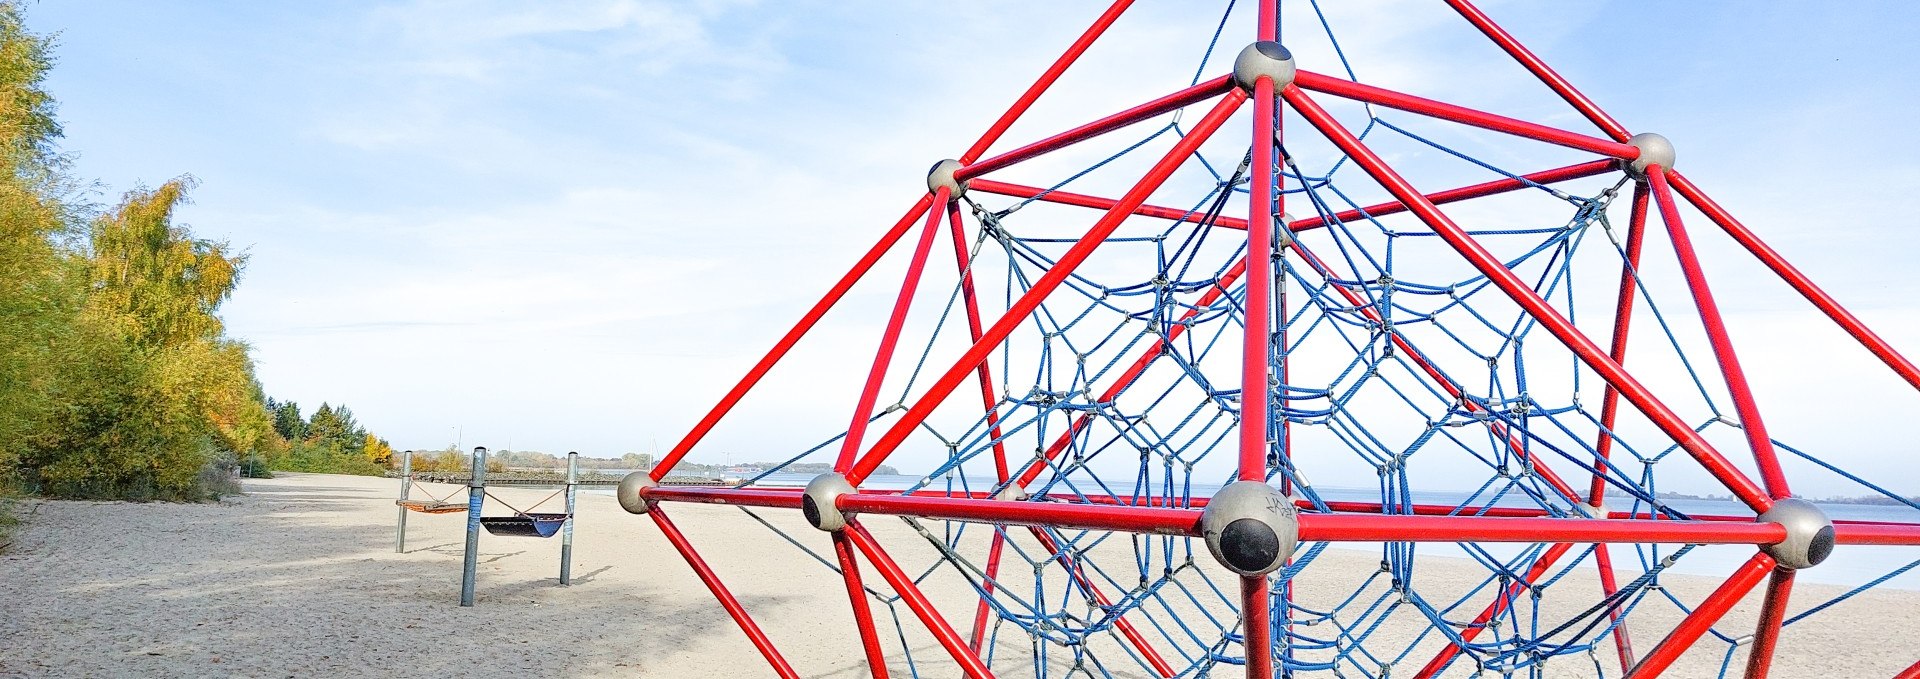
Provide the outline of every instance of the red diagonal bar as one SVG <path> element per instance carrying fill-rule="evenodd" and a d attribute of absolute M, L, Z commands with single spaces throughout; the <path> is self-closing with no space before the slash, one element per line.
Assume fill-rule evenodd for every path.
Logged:
<path fill-rule="evenodd" d="M 1444 0 L 1454 9 L 1501 48 L 1609 136 L 1618 141 L 1625 141 L 1631 137 L 1624 127 L 1614 120 L 1578 90 L 1467 0 Z"/>
<path fill-rule="evenodd" d="M 971 679 L 989 679 L 994 676 L 977 654 L 973 652 L 918 589 L 910 576 L 903 572 L 859 522 L 850 522 L 843 532 L 882 576 Z"/>
<path fill-rule="evenodd" d="M 1765 577 L 1776 565 L 1775 560 L 1763 552 L 1756 554 L 1710 595 L 1643 659 L 1635 667 L 1627 679 L 1652 679 L 1659 676 Z"/>
<path fill-rule="evenodd" d="M 1749 651 L 1748 662 L 1745 673 L 1745 679 L 1764 679 L 1768 677 L 1778 636 L 1786 616 L 1786 612 L 1796 571 L 1776 568 L 1771 575 L 1753 641 Z"/>
<path fill-rule="evenodd" d="M 948 204 L 949 226 L 960 278 L 960 286 L 968 324 L 970 341 L 978 342 L 983 334 L 981 316 L 971 272 L 971 262 L 957 200 Z M 998 400 L 994 393 L 990 362 L 983 361 L 979 364 L 976 373 L 992 442 L 997 481 L 1004 483 L 1009 477 L 1009 467 L 997 413 Z"/>
<path fill-rule="evenodd" d="M 942 208 L 948 205 L 949 191 L 947 187 L 940 187 L 934 192 L 932 209 L 928 210 L 926 223 L 917 242 L 862 390 L 855 407 L 835 465 L 835 471 L 843 472 L 851 465 L 860 446 L 867 426 L 872 420 L 873 409 L 899 339 L 943 216 Z"/>
<path fill-rule="evenodd" d="M 1624 260 L 1618 290 L 1609 355 L 1615 362 L 1624 365 L 1628 345 L 1630 326 L 1637 296 L 1637 272 L 1644 243 L 1645 225 L 1650 194 L 1646 183 L 1636 183 L 1632 196 Z M 1614 441 L 1612 434 L 1618 412 L 1618 391 L 1609 383 L 1604 389 L 1602 400 L 1601 428 L 1596 445 L 1596 470 L 1592 477 L 1589 494 L 1589 504 L 1598 506 L 1605 501 L 1605 473 Z"/>
<path fill-rule="evenodd" d="M 1032 143 L 961 168 L 954 173 L 957 181 L 965 181 L 1085 140 L 1200 102 L 1233 89 L 1231 77 L 1221 76 L 1175 92 Z"/>
<path fill-rule="evenodd" d="M 1920 679 L 1920 661 L 1918 661 L 1899 673 L 1893 679 Z"/>
<path fill-rule="evenodd" d="M 685 537 L 658 506 L 645 514 L 654 521 L 662 533 L 685 560 L 753 644 L 762 654 L 780 677 L 791 679 L 798 679 L 799 675 L 783 657 L 764 633 L 706 563 L 694 550 Z"/>
<path fill-rule="evenodd" d="M 1486 628 L 1487 622 L 1505 611 L 1515 597 L 1526 589 L 1572 547 L 1572 543 L 1557 543 L 1539 557 L 1522 577 L 1497 593 L 1494 600 L 1460 632 L 1461 641 L 1470 642 Z M 1462 651 L 1462 647 L 1454 642 L 1450 642 L 1415 675 L 1416 679 L 1429 679 L 1444 670 Z"/>
<path fill-rule="evenodd" d="M 852 609 L 862 642 L 863 651 L 869 665 L 871 676 L 875 679 L 886 679 L 889 675 L 886 665 L 886 659 L 873 620 L 865 589 L 858 571 L 858 563 L 854 557 L 853 550 L 844 534 L 836 531 L 832 536 L 835 553 L 841 569 Z"/>
<path fill-rule="evenodd" d="M 987 622 L 991 612 L 990 601 L 997 581 L 999 564 L 1002 556 L 1006 537 L 1000 530 L 995 530 L 992 537 L 986 569 L 986 575 L 981 584 L 982 592 L 975 613 L 975 620 L 969 640 L 969 648 L 978 653 L 982 648 L 985 638 Z"/>
<path fill-rule="evenodd" d="M 681 440 L 648 474 L 655 481 L 664 478 L 773 366 L 779 362 L 787 353 L 906 232 L 919 217 L 932 207 L 934 197 L 930 194 L 923 197 L 845 274 L 836 283 L 749 371 Z"/>
<path fill-rule="evenodd" d="M 1647 168 L 1648 179 L 1678 260 L 1734 404 L 1741 427 L 1758 466 L 1762 480 L 1769 494 L 1776 499 L 1790 497 L 1791 491 L 1725 323 L 1680 217 L 1677 204 L 1668 185 L 1664 168 L 1653 164 Z"/>
<path fill-rule="evenodd" d="M 1197 123 L 1191 133 L 1182 139 L 1108 212 L 1013 304 L 958 361 L 929 386 L 927 391 L 869 450 L 848 475 L 849 480 L 857 485 L 891 454 L 971 372 L 1035 310 L 1129 215 L 1132 209 L 1144 203 L 1147 196 L 1156 189 L 1227 120 L 1247 97 L 1243 91 L 1235 90 L 1230 92 Z"/>
<path fill-rule="evenodd" d="M 1622 368 L 1507 267 L 1421 195 L 1410 184 L 1327 113 L 1302 90 L 1289 86 L 1283 94 L 1298 112 L 1389 191 L 1486 277 L 1601 377 L 1613 386 L 1668 436 L 1757 513 L 1764 513 L 1773 503 L 1766 493 L 1743 474 L 1641 383 Z"/>
<path fill-rule="evenodd" d="M 1071 559 L 1043 529 L 1038 527 L 1028 527 L 1032 534 L 1042 545 L 1070 574 L 1079 585 L 1088 591 L 1096 601 L 1113 619 L 1115 628 L 1122 634 L 1123 638 L 1137 650 L 1160 677 L 1175 677 L 1174 670 L 1135 627 L 1121 615 L 1113 612 L 1113 603 L 1100 587 L 1086 576 L 1076 560 Z"/>
<path fill-rule="evenodd" d="M 1639 148 L 1624 143 L 1571 132 L 1416 96 L 1300 70 L 1293 83 L 1297 87 L 1428 116 L 1620 159 L 1633 160 L 1639 156 Z"/>
<path fill-rule="evenodd" d="M 1686 199 L 1729 234 L 1735 241 L 1752 254 L 1913 387 L 1920 390 L 1920 369 L 1791 264 L 1680 173 L 1669 171 L 1668 176 L 1673 189 Z"/>
<path fill-rule="evenodd" d="M 1091 45 L 1132 4 L 1133 0 L 1116 0 L 1069 47 L 990 127 L 958 160 L 963 166 L 976 160 L 1002 136 L 1005 132 Z"/>
<path fill-rule="evenodd" d="M 1519 179 L 1505 178 L 1430 194 L 1427 199 L 1437 205 L 1500 194 L 1531 187 L 1599 175 L 1618 169 L 1612 160 L 1598 160 L 1522 175 Z M 1106 210 L 1119 203 L 1112 199 L 985 179 L 974 179 L 969 184 L 969 190 L 1028 199 Z M 1142 204 L 1132 212 L 1138 215 L 1200 224 L 1207 217 L 1203 212 Z M 1406 212 L 1407 206 L 1398 200 L 1340 212 L 1332 216 L 1332 221 L 1345 222 L 1371 215 L 1377 217 Z M 1288 224 L 1289 231 L 1298 232 L 1327 226 L 1329 220 L 1316 216 L 1298 219 Z M 1246 220 L 1222 215 L 1213 221 L 1213 226 L 1243 230 L 1247 227 Z"/>

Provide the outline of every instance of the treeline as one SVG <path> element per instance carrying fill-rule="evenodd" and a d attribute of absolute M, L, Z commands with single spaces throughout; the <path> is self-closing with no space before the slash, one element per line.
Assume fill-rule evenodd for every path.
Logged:
<path fill-rule="evenodd" d="M 312 445 L 324 448 L 357 446 L 362 457 L 370 437 L 338 412 L 302 421 L 309 433 L 291 437 L 276 426 L 244 343 L 227 335 L 218 312 L 238 284 L 247 259 L 224 242 L 199 238 L 173 218 L 194 184 L 190 176 L 127 192 L 108 210 L 97 209 L 66 171 L 69 164 L 55 146 L 62 131 L 43 81 L 52 65 L 52 39 L 26 31 L 17 5 L 0 1 L 0 495 L 22 491 L 51 497 L 202 500 L 233 490 L 228 474 L 242 458 L 284 464 Z"/>
<path fill-rule="evenodd" d="M 519 451 L 501 450 L 489 452 L 488 471 L 505 471 L 511 469 L 536 469 L 565 470 L 566 456 L 537 451 Z M 413 451 L 412 469 L 417 472 L 464 471 L 471 466 L 470 452 L 450 447 L 434 451 Z M 581 455 L 578 466 L 583 470 L 604 470 L 608 469 L 643 470 L 652 468 L 653 459 L 650 454 L 628 453 L 618 458 L 597 458 Z M 390 466 L 397 467 L 400 463 L 396 453 Z"/>

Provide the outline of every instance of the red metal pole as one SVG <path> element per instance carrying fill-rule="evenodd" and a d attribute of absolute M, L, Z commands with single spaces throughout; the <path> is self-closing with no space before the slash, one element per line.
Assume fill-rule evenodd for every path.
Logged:
<path fill-rule="evenodd" d="M 1785 540 L 1786 530 L 1778 524 L 1665 520 L 1649 521 L 1645 520 L 1338 514 L 1302 513 L 1297 517 L 1300 541 L 1499 542 L 1535 543 L 1546 542 L 1619 543 L 1734 544 L 1769 545 Z"/>
<path fill-rule="evenodd" d="M 1327 113 L 1302 90 L 1289 86 L 1282 94 L 1297 111 L 1402 202 L 1437 234 L 1607 382 L 1614 385 L 1624 397 L 1708 470 L 1756 513 L 1763 513 L 1773 505 L 1771 498 L 1720 454 L 1705 439 L 1606 354 L 1508 268 L 1416 191 L 1410 184 Z"/>
<path fill-rule="evenodd" d="M 1764 242 L 1680 173 L 1668 172 L 1672 188 L 1705 214 L 1743 247 L 1757 258 L 1913 387 L 1920 390 L 1920 368 L 1903 356 L 1888 343 Z"/>
<path fill-rule="evenodd" d="M 769 639 L 705 562 L 694 550 L 685 537 L 658 506 L 645 514 L 653 520 L 671 544 L 681 555 L 753 644 L 763 655 L 780 677 L 791 679 L 796 679 L 800 676 L 777 650 Z"/>
<path fill-rule="evenodd" d="M 1731 577 L 1711 594 L 1644 658 L 1635 667 L 1627 679 L 1652 679 L 1659 676 L 1765 577 L 1778 563 L 1764 552 L 1759 552 L 1734 573 Z"/>
<path fill-rule="evenodd" d="M 1625 160 L 1637 159 L 1640 152 L 1638 148 L 1621 142 L 1597 138 L 1381 88 L 1300 70 L 1293 83 L 1297 87 L 1424 115 Z"/>
<path fill-rule="evenodd" d="M 1486 628 L 1487 622 L 1505 611 L 1516 596 L 1526 589 L 1572 547 L 1572 543 L 1557 543 L 1536 559 L 1524 576 L 1496 594 L 1495 599 L 1459 633 L 1462 641 L 1471 641 Z M 1450 642 L 1415 675 L 1416 679 L 1428 679 L 1443 671 L 1463 650 L 1460 645 Z"/>
<path fill-rule="evenodd" d="M 934 191 L 933 208 L 928 211 L 925 227 L 917 242 L 865 383 L 854 410 L 834 468 L 838 472 L 844 473 L 853 462 L 873 413 L 873 409 L 897 344 L 940 224 L 943 211 L 949 200 L 949 189 L 943 186 Z"/>
<path fill-rule="evenodd" d="M 968 323 L 971 341 L 977 342 L 982 336 L 982 323 L 971 272 L 970 257 L 965 238 L 962 218 L 957 202 L 948 202 L 948 220 Z M 977 653 L 981 648 L 985 637 L 987 621 L 991 611 L 990 600 L 997 579 L 1005 536 L 997 529 L 992 536 L 982 590 L 968 646 Z M 1009 479 L 1009 468 L 997 414 L 997 405 L 991 375 L 990 362 L 982 361 L 976 371 L 993 447 L 993 453 L 997 480 L 1003 484 Z"/>
<path fill-rule="evenodd" d="M 1134 0 L 1116 0 L 1088 29 L 1072 43 L 1069 47 L 990 127 L 958 160 L 961 165 L 969 164 L 980 157 L 1051 86 L 1131 4 Z"/>
<path fill-rule="evenodd" d="M 1614 625 L 1614 640 L 1623 675 L 1630 671 L 1635 657 L 1626 625 L 1622 618 L 1623 612 L 1619 605 L 1608 609 L 1609 618 Z M 1608 544 L 1595 544 L 1596 565 L 1604 596 L 1611 597 L 1617 593 L 1618 587 L 1613 569 Z"/>
<path fill-rule="evenodd" d="M 1172 677 L 1176 674 L 1173 669 L 1138 630 L 1122 616 L 1111 612 L 1113 605 L 1111 600 L 1097 584 L 1085 576 L 1083 569 L 1074 561 L 1068 558 L 1055 541 L 1041 527 L 1028 527 L 1034 536 L 1042 545 L 1069 573 L 1078 583 L 1092 594 L 1099 605 L 1113 616 L 1115 627 L 1122 635 L 1142 656 L 1160 677 Z"/>
<path fill-rule="evenodd" d="M 1745 675 L 1746 679 L 1764 679 L 1768 676 L 1778 636 L 1786 616 L 1786 611 L 1795 574 L 1793 570 L 1776 568 L 1771 575 L 1753 641 L 1750 648 Z"/>
<path fill-rule="evenodd" d="M 1483 13 L 1466 0 L 1445 0 L 1448 4 L 1505 51 L 1546 84 L 1583 115 L 1616 141 L 1626 141 L 1631 136 L 1626 129 L 1600 109 L 1592 102 Z"/>
<path fill-rule="evenodd" d="M 1200 102 L 1233 89 L 1230 76 L 1221 76 L 1172 93 L 1015 149 L 961 168 L 954 173 L 956 181 L 965 181 L 1085 140 Z"/>
<path fill-rule="evenodd" d="M 1835 521 L 1835 544 L 1885 545 L 1920 546 L 1920 525 L 1906 524 L 1853 524 Z"/>
<path fill-rule="evenodd" d="M 1261 76 L 1255 81 L 1252 101 L 1254 121 L 1249 183 L 1250 199 L 1247 233 L 1247 267 L 1245 291 L 1238 476 L 1240 480 L 1263 481 L 1269 444 L 1269 368 L 1271 356 L 1271 299 L 1273 287 L 1272 242 L 1273 231 L 1275 103 L 1274 84 L 1271 78 Z M 1272 0 L 1262 0 L 1261 32 L 1271 33 L 1268 11 L 1272 10 Z M 1249 628 L 1249 644 L 1255 631 Z"/>
<path fill-rule="evenodd" d="M 1649 192 L 1646 184 L 1636 182 L 1632 197 L 1625 254 L 1618 292 L 1609 356 L 1617 363 L 1624 365 L 1628 343 L 1630 326 L 1635 305 L 1639 264 L 1644 241 Z M 1604 501 L 1606 484 L 1604 474 L 1614 440 L 1611 432 L 1617 419 L 1618 403 L 1618 391 L 1609 383 L 1604 389 L 1602 401 L 1601 428 L 1596 446 L 1596 471 L 1592 477 L 1589 495 L 1589 504 L 1597 506 Z"/>
<path fill-rule="evenodd" d="M 1520 179 L 1506 178 L 1429 194 L 1429 201 L 1438 205 L 1505 193 L 1531 187 L 1599 175 L 1617 169 L 1616 162 L 1609 160 L 1598 160 L 1522 175 Z M 970 181 L 968 190 L 1105 210 L 1119 204 L 1113 199 L 1022 185 L 981 178 Z M 1194 223 L 1202 222 L 1207 217 L 1204 213 L 1161 206 L 1141 205 L 1132 212 L 1137 215 Z M 1406 212 L 1406 205 L 1396 200 L 1336 213 L 1332 221 L 1349 221 L 1369 215 L 1377 217 Z M 1289 230 L 1296 232 L 1324 227 L 1329 221 L 1318 216 L 1296 219 L 1288 225 Z M 1215 227 L 1245 230 L 1246 220 L 1236 217 L 1221 216 L 1212 221 Z"/>
<path fill-rule="evenodd" d="M 856 485 L 863 480 L 899 446 L 980 362 L 986 360 L 996 346 L 1015 330 L 1128 216 L 1132 209 L 1140 205 L 1208 138 L 1226 121 L 1247 97 L 1237 89 L 1230 92 L 1131 189 L 1123 196 L 1121 204 L 1110 210 L 1012 305 L 958 361 L 929 386 L 927 391 L 869 450 L 847 476 Z"/>
<path fill-rule="evenodd" d="M 971 271 L 971 262 L 957 200 L 948 204 L 949 224 L 960 280 L 961 291 L 968 323 L 970 341 L 977 342 L 982 338 L 982 322 Z M 981 361 L 976 372 L 991 437 L 997 480 L 1003 483 L 1008 480 L 1010 472 L 997 414 L 998 400 L 994 393 L 990 362 Z"/>
<path fill-rule="evenodd" d="M 913 582 L 885 552 L 869 533 L 856 521 L 850 521 L 843 532 L 875 568 L 961 667 L 968 676 L 974 679 L 990 678 L 994 676 L 977 654 L 972 651 L 925 597 Z"/>
<path fill-rule="evenodd" d="M 1004 548 L 1005 536 L 997 527 L 992 537 L 986 569 L 986 576 L 981 584 L 982 592 L 975 614 L 975 618 L 968 644 L 969 648 L 978 654 L 983 646 L 988 619 L 991 611 L 990 601 L 998 576 L 997 572 Z"/>
<path fill-rule="evenodd" d="M 655 482 L 664 478 L 718 422 L 845 294 L 906 232 L 915 221 L 934 204 L 930 194 L 921 198 L 828 292 L 749 371 L 682 439 L 671 452 L 656 464 L 649 475 Z"/>
<path fill-rule="evenodd" d="M 1115 530 L 1128 532 L 1191 536 L 1198 536 L 1200 510 L 1102 505 L 983 500 L 909 495 L 847 494 L 839 497 L 835 505 L 844 512 L 916 516 L 936 519 L 970 521 L 1008 525 L 1042 526 L 1063 529 Z"/>
<path fill-rule="evenodd" d="M 1756 461 L 1763 482 L 1771 497 L 1777 499 L 1790 497 L 1791 491 L 1723 319 L 1682 222 L 1663 168 L 1652 164 L 1647 170 L 1648 179 L 1677 257 L 1723 375 L 1746 438 Z"/>
<path fill-rule="evenodd" d="M 1265 575 L 1240 577 L 1243 630 L 1243 645 L 1246 656 L 1247 678 L 1252 679 L 1270 679 L 1274 676 L 1271 613 L 1268 589 L 1268 579 Z"/>
<path fill-rule="evenodd" d="M 1920 679 L 1920 662 L 1917 662 L 1901 672 L 1893 678 L 1895 679 Z"/>
<path fill-rule="evenodd" d="M 886 679 L 889 675 L 886 665 L 886 658 L 875 627 L 865 589 L 858 571 L 858 563 L 846 538 L 842 532 L 832 533 L 832 539 L 856 622 L 861 636 L 863 649 L 870 668 L 871 676 L 875 679 Z"/>

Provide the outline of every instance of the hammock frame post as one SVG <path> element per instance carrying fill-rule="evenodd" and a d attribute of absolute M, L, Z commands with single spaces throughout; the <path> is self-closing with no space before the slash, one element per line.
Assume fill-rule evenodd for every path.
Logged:
<path fill-rule="evenodd" d="M 567 517 L 562 527 L 562 538 L 559 581 L 562 586 L 571 586 L 570 570 L 572 558 L 578 472 L 578 452 L 569 451 L 567 458 L 567 476 L 565 490 L 565 511 Z"/>
<path fill-rule="evenodd" d="M 403 503 L 408 500 L 412 483 L 411 472 L 411 459 L 413 450 L 402 451 L 402 458 L 399 495 L 398 500 Z M 403 504 L 397 507 L 396 542 L 396 553 L 405 553 L 405 537 L 408 508 Z"/>
<path fill-rule="evenodd" d="M 468 515 L 460 605 L 464 607 L 474 606 L 479 533 L 481 529 L 481 519 L 485 493 L 485 477 L 487 448 L 478 446 L 473 449 L 469 484 Z"/>

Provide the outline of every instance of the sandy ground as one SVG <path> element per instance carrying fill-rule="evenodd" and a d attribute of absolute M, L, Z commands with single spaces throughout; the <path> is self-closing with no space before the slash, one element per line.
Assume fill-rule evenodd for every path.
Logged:
<path fill-rule="evenodd" d="M 559 541 L 483 537 L 477 607 L 457 607 L 465 515 L 410 515 L 407 552 L 394 552 L 395 481 L 360 477 L 291 474 L 246 484 L 248 495 L 213 505 L 44 502 L 28 505 L 32 516 L 0 563 L 0 676 L 439 676 L 452 675 L 712 677 L 772 676 L 771 671 L 649 520 L 622 513 L 608 495 L 581 495 L 572 587 L 557 585 Z M 803 676 L 867 677 L 840 578 L 733 507 L 672 505 L 672 516 Z M 1890 677 L 1920 657 L 1920 592 L 1885 591 L 1848 601 L 1783 634 L 1773 677 Z M 1379 570 L 1377 553 L 1330 549 L 1300 585 L 1299 601 L 1323 606 Z M 896 676 L 904 676 L 909 651 L 926 677 L 956 674 L 943 653 L 902 605 L 896 632 L 886 604 L 876 604 Z M 1409 676 L 1441 644 L 1431 637 L 1414 643 L 1417 615 L 1387 615 L 1372 637 L 1394 654 L 1414 644 L 1390 676 Z M 867 522 L 907 570 L 917 574 L 934 561 L 931 547 L 897 520 Z M 924 585 L 935 604 L 962 628 L 972 618 L 973 592 L 948 568 Z M 1427 594 L 1470 587 L 1467 562 L 1423 557 L 1415 585 Z M 994 666 L 1013 676 L 1031 674 L 1032 651 L 1028 639 L 1009 626 L 1001 629 Z M 1578 611 L 1596 600 L 1590 567 L 1555 585 L 1575 592 L 1564 605 L 1547 599 L 1541 618 Z M 1715 676 L 1728 646 L 1718 643 L 1698 645 L 1667 676 Z M 1633 628 L 1642 654 L 1679 616 L 1651 604 Z M 1756 591 L 1717 628 L 1736 638 L 1750 632 L 1760 596 Z M 768 519 L 830 555 L 828 541 L 795 518 L 775 511 Z M 1668 575 L 1667 586 L 1682 601 L 1696 602 L 1716 581 Z M 1548 665 L 1549 676 L 1593 676 L 1596 662 L 1576 657 Z M 1841 591 L 1833 586 L 1797 586 L 1794 613 Z M 1117 540 L 1097 560 L 1124 568 L 1133 550 Z M 1221 610 L 1167 609 L 1201 629 Z M 505 489 L 507 501 L 530 505 L 547 491 Z M 1611 677 L 1619 671 L 1608 647 L 1596 663 Z M 1070 654 L 1052 649 L 1048 663 L 1065 669 Z M 1472 666 L 1456 662 L 1446 676 L 1471 676 Z M 1140 667 L 1108 667 L 1118 676 L 1141 676 Z M 868 568 L 867 585 L 885 592 L 885 584 Z M 1732 657 L 1735 677 L 1744 661 L 1743 648 Z M 1237 676 L 1239 668 L 1222 666 L 1214 675 Z M 1388 594 L 1378 583 L 1365 596 Z"/>

